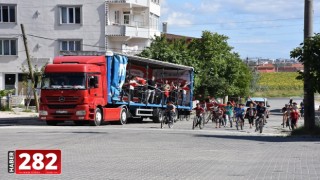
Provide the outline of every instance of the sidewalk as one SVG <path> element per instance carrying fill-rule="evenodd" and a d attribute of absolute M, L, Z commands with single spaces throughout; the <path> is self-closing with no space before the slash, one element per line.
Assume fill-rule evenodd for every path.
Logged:
<path fill-rule="evenodd" d="M 17 109 L 13 109 L 13 111 L 0 111 L 0 120 L 17 119 L 37 119 L 38 117 L 38 113 L 32 112 L 23 112 Z"/>

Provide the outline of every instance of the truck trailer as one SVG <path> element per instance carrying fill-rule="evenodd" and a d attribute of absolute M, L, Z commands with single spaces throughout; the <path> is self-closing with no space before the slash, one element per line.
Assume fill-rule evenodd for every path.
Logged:
<path fill-rule="evenodd" d="M 147 117 L 158 123 L 162 121 L 166 107 L 166 101 L 172 101 L 176 107 L 176 119 L 183 116 L 188 117 L 192 109 L 194 69 L 192 67 L 175 64 L 151 59 L 108 52 L 102 55 L 72 55 L 55 57 L 52 64 L 47 64 L 42 77 L 40 99 L 39 118 L 44 121 L 49 125 L 56 125 L 65 121 L 72 121 L 77 125 L 88 123 L 95 126 L 98 126 L 105 122 L 125 124 L 130 120 L 141 121 Z M 152 88 L 155 90 L 154 102 L 151 102 L 146 99 L 146 92 L 148 89 L 148 81 L 153 77 L 157 85 Z M 177 87 L 169 92 L 170 96 L 163 89 L 164 83 L 171 83 Z M 134 77 L 137 83 L 133 90 L 129 93 L 132 84 L 129 84 Z"/>

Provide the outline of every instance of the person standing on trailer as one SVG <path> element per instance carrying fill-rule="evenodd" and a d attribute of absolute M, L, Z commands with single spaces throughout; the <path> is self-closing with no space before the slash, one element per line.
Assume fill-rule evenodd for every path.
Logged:
<path fill-rule="evenodd" d="M 147 81 L 147 88 L 146 95 L 146 99 L 145 103 L 149 103 L 153 104 L 154 103 L 155 91 L 155 90 L 157 86 L 155 81 L 155 77 L 153 75 L 152 78 Z M 151 96 L 151 101 L 149 101 L 149 100 Z"/>
<path fill-rule="evenodd" d="M 129 82 L 129 101 L 132 102 L 133 102 L 134 92 L 136 86 L 139 86 L 139 84 L 138 84 L 136 76 L 132 76 L 131 80 Z"/>
<path fill-rule="evenodd" d="M 164 103 L 162 104 L 166 104 L 169 97 L 170 89 L 170 83 L 169 85 L 168 80 L 165 80 L 165 84 L 163 86 L 164 95 L 163 98 L 164 96 L 163 101 Z"/>

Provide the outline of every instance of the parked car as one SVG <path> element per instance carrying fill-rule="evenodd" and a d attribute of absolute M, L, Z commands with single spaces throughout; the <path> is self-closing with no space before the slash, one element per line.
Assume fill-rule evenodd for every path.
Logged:
<path fill-rule="evenodd" d="M 262 102 L 266 105 L 265 106 L 267 109 L 266 115 L 269 115 L 270 114 L 269 111 L 270 106 L 268 102 L 267 98 L 259 97 L 250 97 L 252 98 L 248 98 L 245 105 L 245 111 L 248 107 L 249 108 L 251 102 L 252 104 L 252 101 L 256 102 L 258 105 L 261 101 Z M 253 103 L 254 107 L 256 107 L 255 103 L 254 105 Z"/>
<path fill-rule="evenodd" d="M 249 107 L 251 102 L 253 101 L 257 103 L 257 104 L 261 102 L 263 102 L 268 109 L 270 106 L 268 102 L 267 98 L 259 97 L 251 97 L 253 98 L 248 98 L 246 102 L 246 107 Z M 255 105 L 254 106 L 255 108 Z"/>

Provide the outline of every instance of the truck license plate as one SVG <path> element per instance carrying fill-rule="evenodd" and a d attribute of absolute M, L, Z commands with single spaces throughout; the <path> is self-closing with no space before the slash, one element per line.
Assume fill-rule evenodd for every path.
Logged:
<path fill-rule="evenodd" d="M 61 110 L 57 110 L 56 113 L 59 114 L 67 114 L 68 112 L 69 111 Z"/>

